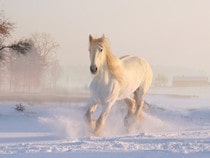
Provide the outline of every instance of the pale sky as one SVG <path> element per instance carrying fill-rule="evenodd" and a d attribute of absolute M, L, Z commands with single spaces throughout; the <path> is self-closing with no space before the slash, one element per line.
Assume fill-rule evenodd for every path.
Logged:
<path fill-rule="evenodd" d="M 58 51 L 58 56 L 62 65 L 82 65 L 89 64 L 88 49 L 88 34 L 100 36 L 104 33 L 109 38 L 113 52 L 118 56 L 129 54 L 135 55 L 146 58 L 152 65 L 174 66 L 181 67 L 186 67 L 192 69 L 205 71 L 210 76 L 210 0 L 102 0 L 13 0 L 0 0 L 0 6 L 7 18 L 16 24 L 13 36 L 16 39 L 29 36 L 33 33 L 49 33 L 55 41 L 59 43 L 60 47 Z"/>

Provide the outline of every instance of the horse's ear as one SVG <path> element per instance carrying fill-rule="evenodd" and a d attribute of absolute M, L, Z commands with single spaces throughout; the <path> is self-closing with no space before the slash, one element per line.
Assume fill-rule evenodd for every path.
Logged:
<path fill-rule="evenodd" d="M 104 33 L 101 38 L 99 38 L 100 43 L 101 42 L 104 42 L 105 41 L 105 37 Z"/>
<path fill-rule="evenodd" d="M 89 41 L 90 43 L 93 39 L 92 35 L 89 35 Z"/>
<path fill-rule="evenodd" d="M 102 38 L 103 42 L 105 39 L 105 35 L 103 33 Z"/>

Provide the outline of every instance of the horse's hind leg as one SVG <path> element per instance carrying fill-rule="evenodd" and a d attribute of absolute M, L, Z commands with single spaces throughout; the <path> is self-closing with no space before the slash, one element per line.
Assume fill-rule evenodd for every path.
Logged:
<path fill-rule="evenodd" d="M 136 102 L 136 109 L 135 114 L 136 118 L 140 118 L 141 116 L 142 111 L 144 104 L 144 91 L 140 86 L 134 93 L 134 99 Z"/>
<path fill-rule="evenodd" d="M 124 100 L 127 105 L 129 109 L 128 108 L 128 112 L 124 119 L 124 125 L 126 128 L 130 128 L 129 127 L 133 121 L 134 114 L 136 110 L 136 101 L 135 100 L 130 98 L 128 98 L 124 99 Z"/>

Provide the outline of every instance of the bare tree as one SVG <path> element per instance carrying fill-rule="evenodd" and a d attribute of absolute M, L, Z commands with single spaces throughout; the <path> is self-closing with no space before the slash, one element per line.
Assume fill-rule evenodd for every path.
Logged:
<path fill-rule="evenodd" d="M 5 88 L 7 80 L 7 72 L 6 61 L 5 60 L 1 62 L 0 63 L 0 90 L 3 90 Z"/>
<path fill-rule="evenodd" d="M 55 89 L 57 88 L 57 84 L 58 80 L 60 77 L 62 73 L 62 70 L 60 65 L 57 59 L 56 61 L 52 62 L 49 67 L 49 72 L 50 76 L 49 76 L 51 80 L 54 90 Z"/>
<path fill-rule="evenodd" d="M 26 54 L 29 50 L 31 48 L 31 44 L 30 41 L 23 40 L 19 40 L 19 41 L 14 43 L 5 45 L 4 43 L 5 39 L 9 37 L 10 35 L 11 37 L 11 33 L 14 28 L 14 23 L 9 22 L 9 20 L 5 18 L 2 14 L 1 12 L 0 14 L 0 59 L 3 59 L 3 50 L 7 48 L 8 49 L 14 50 L 16 52 L 22 54 Z"/>
<path fill-rule="evenodd" d="M 5 45 L 0 47 L 0 52 L 4 49 L 6 48 L 11 49 L 18 53 L 25 55 L 30 49 L 32 45 L 30 44 L 32 44 L 31 41 L 25 40 L 19 40 L 19 41 L 9 45 Z"/>
<path fill-rule="evenodd" d="M 51 37 L 50 34 L 44 33 L 36 33 L 32 35 L 32 39 L 34 43 L 34 45 L 39 54 L 45 62 L 46 66 L 51 62 L 52 62 L 56 59 L 55 58 L 56 51 L 59 46 Z"/>
<path fill-rule="evenodd" d="M 60 76 L 61 72 L 61 68 L 57 59 L 56 58 L 56 51 L 59 46 L 51 37 L 49 34 L 43 33 L 40 34 L 38 33 L 32 35 L 32 39 L 34 43 L 34 45 L 38 53 L 42 60 L 43 67 L 45 71 L 44 76 L 42 76 L 46 79 L 47 83 L 44 84 L 51 85 L 52 85 L 55 90 L 56 88 L 58 79 Z"/>
<path fill-rule="evenodd" d="M 56 88 L 57 79 L 59 68 L 58 63 L 55 57 L 57 47 L 58 49 L 58 44 L 51 38 L 49 34 L 43 33 L 40 34 L 38 33 L 32 35 L 31 38 L 26 39 L 22 39 L 13 43 L 6 44 L 6 39 L 10 37 L 11 33 L 14 28 L 14 23 L 12 23 L 0 13 L 0 61 L 1 59 L 0 65 L 1 69 L 0 70 L 0 88 L 6 75 L 8 79 L 11 90 L 15 90 L 28 89 L 30 92 L 32 89 L 40 87 L 42 78 L 45 71 L 49 70 L 48 74 L 51 74 L 55 86 Z"/>
<path fill-rule="evenodd" d="M 11 34 L 11 32 L 14 27 L 14 23 L 9 22 L 8 18 L 7 20 L 2 14 L 4 13 L 0 13 L 0 43 L 2 43 L 3 39 L 9 37 Z"/>
<path fill-rule="evenodd" d="M 27 55 L 14 53 L 10 53 L 9 61 L 9 66 L 8 66 L 10 74 L 10 89 L 13 91 L 28 91 L 26 92 L 36 91 L 40 88 L 44 80 L 44 78 L 48 77 L 51 83 L 54 87 L 55 89 L 57 82 L 59 75 L 60 77 L 59 73 L 60 69 L 59 64 L 55 57 L 56 51 L 58 44 L 57 44 L 52 40 L 48 34 L 34 34 L 31 38 L 23 40 L 25 41 L 29 41 L 30 45 L 30 49 L 28 54 Z"/>
<path fill-rule="evenodd" d="M 37 52 L 36 48 L 34 47 L 33 42 L 32 40 L 28 39 L 28 41 L 31 41 L 31 46 L 30 53 L 29 53 L 26 55 L 14 53 L 10 53 L 10 55 L 8 59 L 8 70 L 10 78 L 10 90 L 13 91 L 25 91 L 29 92 L 40 89 L 42 74 L 44 70 L 43 64 L 44 65 L 43 61 L 41 57 Z"/>

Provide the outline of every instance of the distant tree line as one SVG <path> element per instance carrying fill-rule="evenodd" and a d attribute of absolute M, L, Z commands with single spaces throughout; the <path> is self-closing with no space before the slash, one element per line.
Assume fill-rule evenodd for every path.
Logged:
<path fill-rule="evenodd" d="M 50 88 L 56 88 L 58 77 L 60 76 L 61 70 L 58 60 L 56 58 L 56 51 L 59 46 L 56 42 L 55 43 L 49 34 L 43 33 L 36 33 L 27 38 L 21 39 L 12 43 L 6 43 L 6 39 L 7 39 L 12 35 L 12 31 L 14 28 L 14 24 L 12 23 L 1 14 L 0 15 L 0 90 L 6 90 L 14 92 L 27 92 L 40 91 L 41 87 Z"/>
<path fill-rule="evenodd" d="M 158 74 L 157 75 L 154 81 L 154 86 L 159 87 L 163 87 L 167 86 L 168 82 L 168 77 L 167 79 L 166 75 L 160 73 Z"/>

